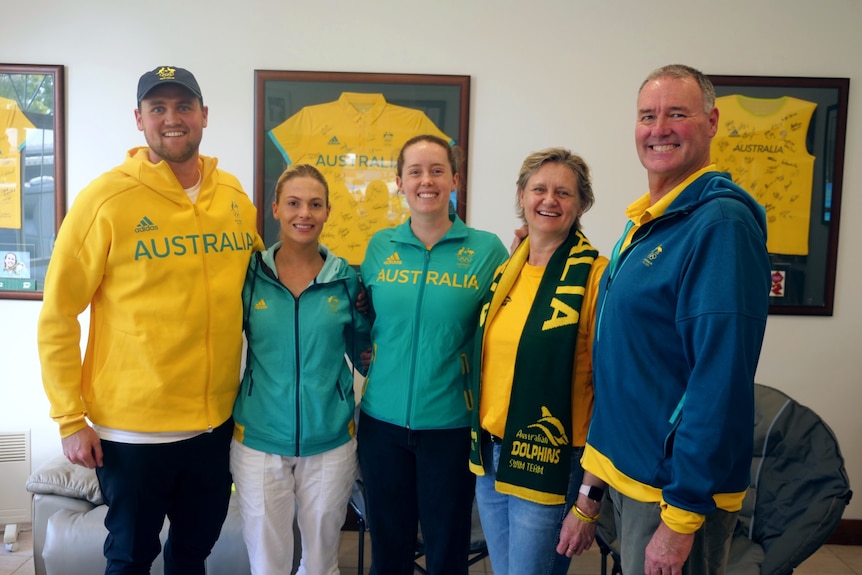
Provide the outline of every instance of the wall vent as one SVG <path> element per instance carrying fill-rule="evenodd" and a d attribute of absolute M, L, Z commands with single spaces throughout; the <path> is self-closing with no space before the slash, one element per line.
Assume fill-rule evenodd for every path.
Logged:
<path fill-rule="evenodd" d="M 0 432 L 0 524 L 31 523 L 31 495 L 26 491 L 25 484 L 31 472 L 31 455 L 30 430 L 22 432 Z"/>

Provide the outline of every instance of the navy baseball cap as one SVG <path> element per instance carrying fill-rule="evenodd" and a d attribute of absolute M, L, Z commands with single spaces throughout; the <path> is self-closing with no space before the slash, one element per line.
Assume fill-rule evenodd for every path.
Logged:
<path fill-rule="evenodd" d="M 160 66 L 151 71 L 147 72 L 140 77 L 137 92 L 137 100 L 139 104 L 152 89 L 161 84 L 177 84 L 189 90 L 198 98 L 202 100 L 202 96 L 200 88 L 193 74 L 187 70 L 182 68 L 170 66 Z"/>

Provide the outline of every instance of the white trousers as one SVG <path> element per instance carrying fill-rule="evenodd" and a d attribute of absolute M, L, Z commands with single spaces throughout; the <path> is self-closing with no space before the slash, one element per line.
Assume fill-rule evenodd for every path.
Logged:
<path fill-rule="evenodd" d="M 230 457 L 230 466 L 238 497 L 242 521 L 243 537 L 248 549 L 252 575 L 290 575 L 294 554 L 293 523 L 296 517 L 301 535 L 302 559 L 296 575 L 339 575 L 338 556 L 341 532 L 352 487 L 357 475 L 356 441 L 352 438 L 348 443 L 321 454 L 303 457 L 287 457 L 256 451 L 232 439 Z"/>

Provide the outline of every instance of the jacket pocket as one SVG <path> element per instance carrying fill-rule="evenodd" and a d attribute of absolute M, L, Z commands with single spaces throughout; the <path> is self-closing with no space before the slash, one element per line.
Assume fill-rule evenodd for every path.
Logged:
<path fill-rule="evenodd" d="M 249 369 L 248 380 L 248 387 L 246 395 L 250 398 L 253 394 L 254 379 L 253 378 L 253 369 Z"/>
<path fill-rule="evenodd" d="M 342 388 L 341 383 L 339 378 L 336 378 L 335 383 L 336 390 L 339 397 L 341 401 L 345 401 L 346 397 L 345 392 Z"/>
<path fill-rule="evenodd" d="M 472 411 L 474 406 L 474 400 L 472 390 L 472 379 L 469 361 L 466 353 L 462 353 L 459 358 L 460 359 L 463 391 L 465 404 L 468 411 Z"/>
<path fill-rule="evenodd" d="M 664 458 L 668 459 L 672 454 L 675 435 L 681 420 L 682 416 L 683 407 L 685 403 L 686 394 L 684 392 L 668 421 L 671 426 L 665 437 L 664 444 Z"/>

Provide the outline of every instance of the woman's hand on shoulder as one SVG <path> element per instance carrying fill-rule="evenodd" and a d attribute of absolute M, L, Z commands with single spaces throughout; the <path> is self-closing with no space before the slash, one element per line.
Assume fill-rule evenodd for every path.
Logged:
<path fill-rule="evenodd" d="M 514 252 L 521 243 L 528 235 L 528 229 L 526 223 L 520 227 L 514 230 L 514 237 L 512 242 L 510 246 L 510 255 L 514 253 Z"/>

